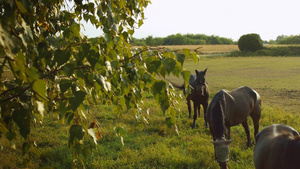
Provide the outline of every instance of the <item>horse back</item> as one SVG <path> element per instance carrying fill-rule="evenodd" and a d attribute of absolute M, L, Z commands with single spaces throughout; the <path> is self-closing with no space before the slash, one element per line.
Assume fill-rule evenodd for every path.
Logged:
<path fill-rule="evenodd" d="M 191 76 L 190 74 L 189 83 L 193 88 L 196 88 L 196 82 L 197 76 L 192 74 Z"/>
<path fill-rule="evenodd" d="M 238 88 L 227 93 L 229 94 L 232 101 L 231 105 L 233 105 L 237 111 L 246 113 L 248 117 L 253 111 L 260 111 L 261 103 L 260 95 L 253 89 L 247 86 L 243 86 L 243 87 Z M 259 113 L 261 112 L 256 112 Z"/>
<path fill-rule="evenodd" d="M 224 94 L 223 105 L 225 113 L 224 114 L 226 117 L 226 121 L 229 126 L 234 126 L 240 124 L 245 121 L 248 117 L 254 113 L 259 114 L 260 114 L 260 105 L 258 105 L 258 101 L 256 100 L 260 97 L 259 96 L 252 88 L 248 87 L 241 87 L 231 91 L 222 90 Z"/>
<path fill-rule="evenodd" d="M 256 143 L 254 151 L 254 162 L 256 169 L 270 169 L 268 168 L 277 169 L 282 169 L 287 168 L 291 169 L 300 168 L 300 163 L 299 159 L 300 155 L 300 140 L 299 133 L 291 127 L 283 125 L 274 125 L 267 127 L 257 134 L 256 139 Z"/>

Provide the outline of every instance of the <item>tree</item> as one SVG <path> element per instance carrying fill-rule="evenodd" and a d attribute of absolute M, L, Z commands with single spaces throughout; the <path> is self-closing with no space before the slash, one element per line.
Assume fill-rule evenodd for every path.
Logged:
<path fill-rule="evenodd" d="M 149 46 L 153 45 L 153 37 L 152 36 L 148 36 L 145 41 L 146 41 L 146 45 L 150 45 Z"/>
<path fill-rule="evenodd" d="M 238 46 L 241 51 L 255 51 L 263 49 L 263 42 L 259 35 L 257 34 L 248 34 L 241 36 L 238 41 Z"/>
<path fill-rule="evenodd" d="M 93 119 L 93 125 L 86 121 L 86 117 L 90 115 L 90 108 L 99 104 L 109 104 L 115 106 L 114 111 L 123 112 L 127 109 L 134 109 L 136 114 L 142 115 L 145 111 L 139 105 L 145 97 L 145 93 L 152 93 L 163 111 L 168 118 L 174 118 L 174 107 L 176 95 L 172 87 L 163 79 L 167 75 L 172 74 L 176 76 L 182 76 L 188 85 L 189 72 L 182 69 L 185 56 L 146 48 L 132 50 L 130 44 L 135 27 L 139 27 L 143 24 L 144 10 L 150 2 L 149 0 L 104 0 L 92 2 L 75 0 L 71 1 L 55 0 L 45 0 L 41 1 L 35 0 L 12 1 L 4 0 L 0 5 L 0 95 L 0 137 L 4 137 L 13 143 L 19 133 L 25 140 L 22 147 L 23 153 L 33 150 L 34 138 L 29 139 L 32 126 L 44 117 L 46 113 L 56 114 L 70 126 L 69 135 L 69 145 L 74 151 L 78 158 L 88 154 L 100 138 L 97 128 L 97 119 Z M 94 26 L 101 29 L 104 33 L 97 40 L 93 39 L 93 43 L 86 37 L 81 34 L 81 24 L 83 20 L 91 22 Z M 13 78 L 3 80 L 4 70 L 12 74 Z M 116 132 L 122 137 L 123 130 L 116 126 Z"/>
<path fill-rule="evenodd" d="M 277 39 L 278 44 L 300 44 L 300 35 L 293 35 L 287 36 L 281 35 L 283 36 L 278 36 Z"/>

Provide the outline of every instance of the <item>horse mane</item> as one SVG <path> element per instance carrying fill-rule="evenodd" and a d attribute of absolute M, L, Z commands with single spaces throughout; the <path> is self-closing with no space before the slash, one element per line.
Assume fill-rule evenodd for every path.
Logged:
<path fill-rule="evenodd" d="M 223 137 L 224 133 L 225 135 L 224 118 L 224 114 L 222 106 L 221 101 L 223 97 L 223 93 L 222 91 L 218 93 L 217 92 L 216 96 L 212 102 L 214 101 L 214 107 L 213 105 L 212 110 L 211 119 L 212 123 L 211 125 L 213 126 L 214 134 L 216 139 L 219 138 Z"/>

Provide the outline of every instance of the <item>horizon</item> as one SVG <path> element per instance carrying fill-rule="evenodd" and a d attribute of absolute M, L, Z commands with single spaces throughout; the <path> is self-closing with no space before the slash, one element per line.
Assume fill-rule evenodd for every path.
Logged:
<path fill-rule="evenodd" d="M 278 1 L 280 0 L 266 0 L 262 1 L 258 0 L 247 1 L 231 0 L 226 1 L 218 0 L 207 1 L 201 0 L 187 0 L 183 2 L 178 0 L 151 0 L 152 4 L 147 5 L 149 6 L 144 10 L 145 16 L 144 24 L 139 28 L 135 30 L 133 37 L 138 38 L 145 38 L 149 36 L 158 37 L 166 37 L 166 36 L 179 33 L 183 35 L 186 34 L 204 34 L 210 36 L 215 36 L 224 37 L 236 41 L 243 35 L 253 33 L 259 34 L 262 40 L 265 41 L 276 40 L 277 37 L 283 35 L 288 36 L 300 34 L 300 23 L 296 21 L 300 15 L 300 10 L 298 10 L 298 6 L 300 6 L 300 1 L 294 0 Z M 82 32 L 90 38 L 99 36 L 101 34 L 101 30 L 93 28 L 90 24 L 84 24 L 86 29 Z"/>

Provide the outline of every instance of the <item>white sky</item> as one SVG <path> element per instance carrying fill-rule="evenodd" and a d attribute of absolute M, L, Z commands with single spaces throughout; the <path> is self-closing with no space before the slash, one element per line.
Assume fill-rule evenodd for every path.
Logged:
<path fill-rule="evenodd" d="M 275 39 L 280 35 L 300 35 L 300 0 L 151 0 L 152 4 L 147 7 L 145 11 L 145 18 L 144 23 L 140 28 L 135 30 L 135 34 L 133 36 L 137 38 L 144 38 L 149 36 L 158 37 L 165 37 L 169 35 L 178 33 L 185 34 L 199 34 L 214 35 L 222 37 L 230 38 L 236 41 L 244 34 L 253 33 L 259 34 L 263 40 Z M 86 31 L 83 33 L 90 37 L 94 37 L 99 36 L 99 30 L 97 31 L 86 26 Z"/>

